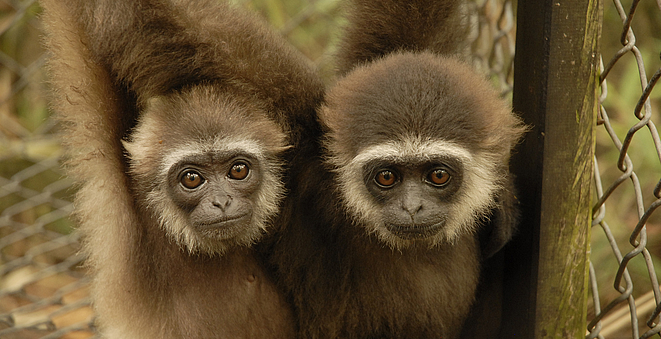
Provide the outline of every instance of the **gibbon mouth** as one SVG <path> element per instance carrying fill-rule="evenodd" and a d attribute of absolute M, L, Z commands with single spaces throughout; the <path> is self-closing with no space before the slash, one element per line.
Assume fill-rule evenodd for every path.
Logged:
<path fill-rule="evenodd" d="M 209 222 L 199 222 L 194 225 L 198 228 L 204 229 L 225 228 L 229 228 L 234 226 L 238 224 L 241 224 L 250 220 L 251 213 L 246 213 L 241 215 L 235 216 L 231 216 L 222 218 Z"/>
<path fill-rule="evenodd" d="M 426 238 L 437 234 L 445 223 L 440 221 L 439 223 L 424 225 L 417 225 L 413 224 L 407 225 L 401 225 L 387 224 L 386 227 L 391 233 L 401 238 L 406 239 Z"/>

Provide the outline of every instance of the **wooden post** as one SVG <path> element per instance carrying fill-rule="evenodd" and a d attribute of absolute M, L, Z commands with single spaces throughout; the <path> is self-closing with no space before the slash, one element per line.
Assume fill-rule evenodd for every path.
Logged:
<path fill-rule="evenodd" d="M 584 338 L 586 329 L 587 295 L 593 166 L 597 109 L 598 68 L 599 56 L 598 42 L 601 28 L 602 6 L 601 0 L 520 0 L 518 4 L 513 104 L 514 108 L 532 128 L 512 159 L 512 170 L 517 176 L 517 185 L 523 212 L 519 234 L 505 250 L 505 263 L 502 338 Z"/>

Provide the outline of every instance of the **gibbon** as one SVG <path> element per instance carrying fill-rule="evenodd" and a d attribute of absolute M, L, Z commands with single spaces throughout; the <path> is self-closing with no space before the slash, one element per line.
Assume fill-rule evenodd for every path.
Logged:
<path fill-rule="evenodd" d="M 277 279 L 294 306 L 301 338 L 457 338 L 474 302 L 483 262 L 499 250 L 512 236 L 518 216 L 518 205 L 508 164 L 511 151 L 525 130 L 520 120 L 483 77 L 475 73 L 461 58 L 466 30 L 460 1 L 439 0 L 352 0 L 350 4 L 349 24 L 339 50 L 339 71 L 342 76 L 327 93 L 319 116 L 324 129 L 322 161 L 311 159 L 300 176 L 300 189 L 294 198 L 296 212 L 280 231 L 271 259 Z"/>
<path fill-rule="evenodd" d="M 68 172 L 80 185 L 74 202 L 92 279 L 92 295 L 101 334 L 108 338 L 292 338 L 296 333 L 290 306 L 273 283 L 253 245 L 262 239 L 286 205 L 285 192 L 294 188 L 288 170 L 311 151 L 319 133 L 314 113 L 323 98 L 323 83 L 301 55 L 253 15 L 220 1 L 144 0 L 43 0 L 46 48 L 52 53 L 48 63 L 53 91 L 51 105 L 62 125 Z"/>

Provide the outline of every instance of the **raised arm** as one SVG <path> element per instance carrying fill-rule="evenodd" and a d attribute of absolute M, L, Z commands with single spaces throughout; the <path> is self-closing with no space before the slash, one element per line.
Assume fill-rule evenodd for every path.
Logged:
<path fill-rule="evenodd" d="M 201 83 L 211 82 L 236 89 L 254 96 L 268 105 L 268 109 L 280 123 L 288 124 L 299 117 L 300 111 L 319 99 L 323 93 L 323 87 L 317 75 L 304 57 L 251 13 L 239 10 L 224 2 L 202 0 L 196 1 L 166 1 L 148 0 L 126 1 L 104 0 L 72 0 L 57 2 L 45 1 L 45 7 L 69 12 L 73 22 L 62 23 L 76 28 L 71 39 L 81 40 L 88 49 L 93 62 L 107 69 L 117 85 L 126 88 L 138 98 L 138 104 L 142 106 L 147 99 Z"/>
<path fill-rule="evenodd" d="M 467 31 L 466 19 L 462 9 L 462 1 L 456 0 L 441 1 L 435 0 L 350 0 L 346 2 L 349 23 L 345 30 L 340 47 L 340 53 L 337 59 L 340 74 L 345 74 L 357 65 L 376 59 L 398 50 L 407 51 L 430 51 L 441 54 L 455 54 L 463 48 Z"/>

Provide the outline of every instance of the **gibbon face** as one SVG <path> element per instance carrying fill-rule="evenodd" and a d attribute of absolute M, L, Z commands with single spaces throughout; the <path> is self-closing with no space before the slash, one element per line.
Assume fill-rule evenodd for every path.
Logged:
<path fill-rule="evenodd" d="M 404 239 L 422 239 L 433 236 L 440 232 L 447 222 L 448 210 L 458 190 L 461 186 L 462 166 L 460 160 L 450 157 L 438 157 L 430 161 L 426 161 L 416 156 L 410 159 L 378 157 L 362 167 L 366 179 L 365 186 L 377 203 L 383 214 L 385 229 L 395 236 Z"/>
<path fill-rule="evenodd" d="M 239 149 L 216 150 L 203 153 L 191 152 L 191 155 L 184 157 L 170 167 L 167 177 L 167 182 L 168 193 L 174 204 L 187 213 L 190 225 L 195 231 L 208 237 L 215 237 L 219 239 L 231 239 L 241 234 L 242 230 L 251 223 L 252 217 L 254 196 L 261 181 L 260 162 L 255 155 L 244 149 Z"/>
<path fill-rule="evenodd" d="M 211 87 L 202 86 L 167 97 L 150 100 L 129 142 L 124 143 L 130 157 L 130 169 L 135 178 L 136 192 L 147 192 L 140 198 L 169 236 L 191 252 L 222 253 L 234 246 L 247 246 L 259 239 L 277 212 L 284 193 L 284 187 L 281 181 L 282 166 L 279 156 L 287 147 L 286 138 L 280 127 L 266 117 L 262 109 L 239 99 L 235 94 L 217 92 Z"/>
<path fill-rule="evenodd" d="M 334 166 L 342 202 L 356 223 L 393 248 L 401 248 L 417 244 L 430 247 L 441 243 L 454 241 L 463 234 L 476 232 L 481 222 L 487 221 L 496 205 L 495 197 L 507 180 L 507 166 L 510 150 L 523 130 L 519 121 L 486 81 L 461 62 L 427 53 L 396 53 L 375 63 L 359 67 L 342 79 L 330 91 L 320 117 L 330 130 L 325 143 L 328 153 L 328 162 Z"/>

